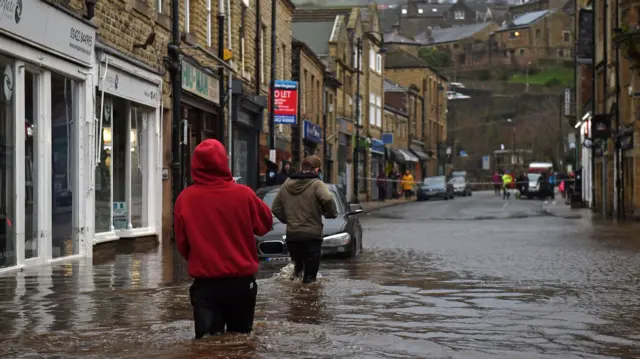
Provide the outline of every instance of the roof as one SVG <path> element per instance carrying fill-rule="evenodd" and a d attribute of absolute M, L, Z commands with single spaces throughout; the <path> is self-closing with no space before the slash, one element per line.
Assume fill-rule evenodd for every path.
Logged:
<path fill-rule="evenodd" d="M 325 68 L 326 70 L 326 65 L 324 63 L 309 46 L 308 44 L 295 38 L 292 38 L 292 45 L 295 47 L 299 47 L 308 53 L 308 54 L 324 72 Z"/>
<path fill-rule="evenodd" d="M 334 25 L 334 21 L 328 21 L 324 22 L 292 22 L 292 37 L 307 44 L 312 51 L 317 55 L 324 55 L 329 53 L 329 41 Z"/>
<path fill-rule="evenodd" d="M 408 89 L 392 81 L 385 78 L 384 81 L 383 86 L 384 92 L 406 92 L 407 90 Z"/>
<path fill-rule="evenodd" d="M 385 32 L 389 32 L 393 30 L 393 26 L 399 23 L 400 15 L 400 8 L 388 8 L 384 9 L 378 9 L 379 19 L 379 23 L 380 29 L 383 33 Z"/>
<path fill-rule="evenodd" d="M 385 57 L 385 69 L 399 69 L 422 68 L 427 68 L 442 79 L 448 82 L 448 79 L 421 59 L 403 50 L 399 49 L 394 49 L 387 53 Z"/>
<path fill-rule="evenodd" d="M 537 11 L 525 13 L 521 15 L 512 21 L 505 24 L 500 27 L 497 31 L 503 31 L 508 30 L 513 28 L 524 27 L 528 26 L 534 23 L 540 19 L 546 16 L 552 12 L 552 10 L 540 10 L 542 11 Z"/>
<path fill-rule="evenodd" d="M 452 42 L 467 38 L 484 29 L 493 22 L 484 22 L 486 23 L 473 24 L 450 28 L 432 29 L 430 34 L 426 33 L 422 33 L 416 36 L 416 40 L 424 44 L 431 44 Z"/>
<path fill-rule="evenodd" d="M 384 43 L 387 44 L 398 44 L 398 43 L 414 45 L 420 45 L 420 42 L 416 41 L 410 37 L 401 34 L 397 31 L 392 31 L 394 32 L 385 33 L 384 36 Z"/>

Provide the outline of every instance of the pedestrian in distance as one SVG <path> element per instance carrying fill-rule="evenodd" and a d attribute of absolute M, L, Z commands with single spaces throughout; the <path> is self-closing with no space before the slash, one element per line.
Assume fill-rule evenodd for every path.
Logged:
<path fill-rule="evenodd" d="M 411 199 L 413 193 L 414 179 L 412 175 L 409 170 L 406 170 L 404 175 L 402 178 L 402 182 L 403 192 L 405 196 L 406 201 L 407 200 Z"/>
<path fill-rule="evenodd" d="M 291 164 L 288 160 L 283 160 L 282 163 L 282 167 L 281 171 L 277 174 L 276 184 L 280 185 L 284 183 L 289 177 L 291 174 Z"/>
<path fill-rule="evenodd" d="M 497 171 L 495 171 L 492 177 L 492 183 L 493 181 L 495 195 L 500 195 L 500 191 L 502 183 L 502 179 L 500 173 Z"/>
<path fill-rule="evenodd" d="M 507 170 L 502 177 L 503 189 L 503 199 L 510 199 L 510 194 L 509 187 L 513 181 L 513 178 L 508 170 Z"/>
<path fill-rule="evenodd" d="M 291 258 L 294 263 L 294 272 L 292 279 L 303 277 L 303 284 L 315 283 L 320 264 L 323 235 L 323 228 L 322 215 L 326 218 L 337 218 L 337 209 L 335 200 L 320 177 L 321 167 L 321 161 L 318 156 L 312 155 L 307 157 L 302 161 L 301 172 L 292 175 L 282 186 L 274 199 L 271 209 L 273 213 L 282 223 L 286 224 L 286 242 Z"/>
<path fill-rule="evenodd" d="M 195 328 L 195 338 L 199 339 L 206 335 L 217 335 L 227 332 L 248 333 L 252 331 L 257 292 L 256 274 L 258 270 L 258 261 L 255 237 L 267 234 L 273 228 L 273 218 L 269 208 L 249 187 L 235 183 L 229 168 L 227 155 L 224 146 L 217 140 L 207 139 L 196 147 L 192 157 L 191 170 L 193 184 L 182 191 L 178 197 L 174 207 L 174 232 L 177 249 L 188 264 L 188 273 L 194 280 L 189 292 L 194 314 Z"/>

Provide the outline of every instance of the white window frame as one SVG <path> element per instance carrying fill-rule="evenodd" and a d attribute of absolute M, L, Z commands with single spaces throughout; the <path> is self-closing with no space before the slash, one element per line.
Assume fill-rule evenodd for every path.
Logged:
<path fill-rule="evenodd" d="M 376 109 L 376 97 L 374 93 L 370 93 L 369 96 L 369 124 L 375 126 L 376 124 L 376 116 L 377 118 Z"/>
<path fill-rule="evenodd" d="M 251 6 L 250 5 L 250 0 L 242 0 L 242 3 L 247 7 Z"/>
<path fill-rule="evenodd" d="M 455 10 L 454 15 L 455 20 L 463 20 L 465 19 L 465 15 L 464 11 L 456 11 Z"/>
<path fill-rule="evenodd" d="M 380 54 L 376 54 L 376 71 L 380 74 L 382 74 L 382 55 Z"/>
<path fill-rule="evenodd" d="M 370 69 L 374 71 L 376 70 L 376 54 L 374 50 L 373 49 L 369 49 L 369 61 Z"/>
<path fill-rule="evenodd" d="M 156 7 L 157 13 L 162 14 L 163 12 L 163 0 L 156 0 Z"/>
<path fill-rule="evenodd" d="M 190 0 L 184 0 L 184 31 L 187 33 L 191 32 L 190 31 Z"/>
<path fill-rule="evenodd" d="M 212 44 L 212 3 L 211 5 L 212 0 L 206 0 L 207 22 L 206 20 L 207 30 L 206 39 L 207 47 L 211 48 Z"/>

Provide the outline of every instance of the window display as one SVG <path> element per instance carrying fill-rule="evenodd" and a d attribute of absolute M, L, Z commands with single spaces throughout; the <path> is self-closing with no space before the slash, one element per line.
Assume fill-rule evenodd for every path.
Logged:
<path fill-rule="evenodd" d="M 14 160 L 14 127 L 15 86 L 14 65 L 12 60 L 6 57 L 0 55 L 0 73 L 2 76 L 2 86 L 0 86 L 0 268 L 12 266 L 16 264 L 16 239 L 13 222 L 15 217 L 14 188 L 15 183 L 14 176 L 15 167 Z"/>
<path fill-rule="evenodd" d="M 52 157 L 51 161 L 52 171 L 51 181 L 52 193 L 52 254 L 53 258 L 78 254 L 78 248 L 73 231 L 73 212 L 72 207 L 73 199 L 72 173 L 75 173 L 73 143 L 73 125 L 76 114 L 76 82 L 57 73 L 51 73 L 51 111 Z"/>

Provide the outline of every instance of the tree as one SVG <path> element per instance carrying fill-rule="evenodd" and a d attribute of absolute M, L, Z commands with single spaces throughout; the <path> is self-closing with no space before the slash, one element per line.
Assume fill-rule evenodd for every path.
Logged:
<path fill-rule="evenodd" d="M 451 66 L 452 62 L 450 55 L 446 52 L 433 48 L 428 47 L 424 47 L 419 50 L 419 57 L 424 61 L 430 66 L 436 68 L 445 68 Z"/>

